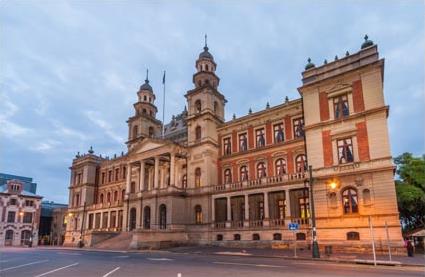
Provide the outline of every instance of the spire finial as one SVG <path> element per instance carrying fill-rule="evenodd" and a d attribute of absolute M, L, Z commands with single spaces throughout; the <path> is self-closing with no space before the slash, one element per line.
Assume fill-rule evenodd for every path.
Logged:
<path fill-rule="evenodd" d="M 205 34 L 205 46 L 207 49 L 207 34 Z"/>
<path fill-rule="evenodd" d="M 146 77 L 145 82 L 148 83 L 149 83 L 149 78 L 148 77 L 149 71 L 150 70 L 146 69 Z"/>

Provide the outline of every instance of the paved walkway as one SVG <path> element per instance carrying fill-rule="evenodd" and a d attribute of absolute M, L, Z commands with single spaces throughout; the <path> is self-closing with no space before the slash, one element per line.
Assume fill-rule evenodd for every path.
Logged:
<path fill-rule="evenodd" d="M 126 251 L 109 249 L 86 248 L 61 247 L 44 246 L 40 246 L 39 249 L 68 250 L 90 251 L 109 252 L 117 252 L 121 253 L 138 252 L 142 253 L 149 252 L 168 252 L 186 254 L 215 255 L 226 256 L 244 256 L 276 258 L 308 260 L 312 260 L 311 250 L 297 250 L 297 257 L 294 257 L 294 251 L 289 249 L 266 249 L 244 248 L 235 248 L 221 247 L 205 246 L 179 247 L 160 250 L 130 250 Z M 321 252 L 321 258 L 316 260 L 337 262 L 346 263 L 362 263 L 373 264 L 373 255 L 353 253 L 341 253 L 329 255 L 325 255 Z M 409 266 L 421 266 L 425 267 L 425 254 L 418 254 L 412 257 L 393 255 L 392 257 L 392 261 L 389 261 L 388 255 L 377 255 L 378 264 L 383 264 Z"/>

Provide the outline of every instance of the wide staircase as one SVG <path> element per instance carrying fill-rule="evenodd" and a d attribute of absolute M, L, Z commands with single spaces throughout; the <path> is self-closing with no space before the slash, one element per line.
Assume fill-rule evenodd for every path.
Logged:
<path fill-rule="evenodd" d="M 132 239 L 132 233 L 130 232 L 122 232 L 116 236 L 113 237 L 102 241 L 94 245 L 93 248 L 99 249 L 116 250 L 128 250 L 129 248 L 130 243 Z"/>

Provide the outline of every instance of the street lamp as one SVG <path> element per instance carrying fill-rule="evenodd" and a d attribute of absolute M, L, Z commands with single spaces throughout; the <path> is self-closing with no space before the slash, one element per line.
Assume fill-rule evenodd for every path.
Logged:
<path fill-rule="evenodd" d="M 309 188 L 310 193 L 311 209 L 312 229 L 313 234 L 312 251 L 312 257 L 315 258 L 320 258 L 320 254 L 319 247 L 317 240 L 316 224 L 315 211 L 313 193 L 313 180 L 312 171 L 312 167 L 310 164 L 309 169 L 309 180 L 310 190 Z"/>

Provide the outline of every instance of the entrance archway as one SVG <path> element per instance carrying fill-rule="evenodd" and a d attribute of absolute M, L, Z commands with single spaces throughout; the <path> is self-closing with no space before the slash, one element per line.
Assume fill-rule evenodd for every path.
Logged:
<path fill-rule="evenodd" d="M 144 216 L 143 223 L 143 228 L 146 229 L 150 229 L 151 212 L 151 210 L 149 206 L 147 206 L 144 208 L 143 215 Z"/>
<path fill-rule="evenodd" d="M 26 245 L 30 245 L 31 241 L 31 231 L 29 230 L 23 230 L 21 233 L 21 244 L 22 246 Z"/>
<path fill-rule="evenodd" d="M 167 227 L 167 213 L 165 204 L 161 204 L 159 208 L 159 217 L 160 229 L 166 229 Z"/>
<path fill-rule="evenodd" d="M 131 231 L 135 229 L 136 227 L 136 210 L 135 208 L 131 208 L 130 210 L 129 223 L 129 230 Z"/>
<path fill-rule="evenodd" d="M 7 230 L 5 234 L 5 246 L 11 246 L 13 244 L 14 232 L 13 230 Z"/>

